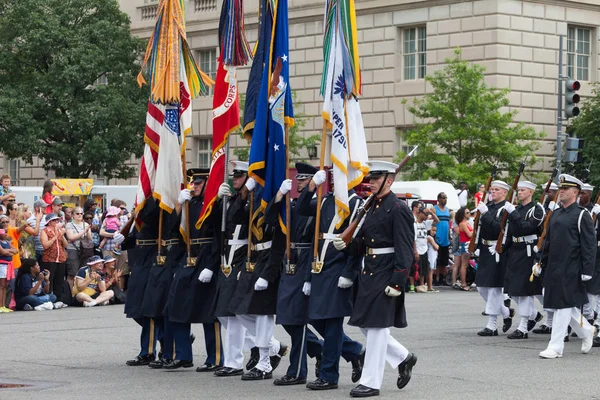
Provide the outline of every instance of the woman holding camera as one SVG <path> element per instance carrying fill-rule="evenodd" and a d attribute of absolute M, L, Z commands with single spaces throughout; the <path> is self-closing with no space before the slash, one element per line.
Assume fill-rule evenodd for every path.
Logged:
<path fill-rule="evenodd" d="M 62 308 L 68 306 L 60 302 L 56 302 L 56 296 L 50 292 L 50 274 L 47 270 L 41 271 L 36 259 L 32 258 L 24 258 L 17 277 L 15 295 L 17 310 L 29 311 L 34 310 L 38 311 Z"/>
<path fill-rule="evenodd" d="M 43 248 L 42 259 L 42 267 L 50 272 L 51 276 L 50 282 L 50 292 L 54 293 L 59 300 L 63 297 L 63 285 L 65 273 L 65 262 L 67 258 L 66 249 L 68 242 L 65 236 L 65 231 L 64 227 L 58 225 L 59 217 L 55 214 L 48 214 L 45 219 L 46 221 L 46 228 L 40 232 L 40 240 Z"/>

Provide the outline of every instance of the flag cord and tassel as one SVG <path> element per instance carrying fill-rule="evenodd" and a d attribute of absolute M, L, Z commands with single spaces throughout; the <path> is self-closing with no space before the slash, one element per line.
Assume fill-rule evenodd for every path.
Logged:
<path fill-rule="evenodd" d="M 291 191 L 286 194 L 286 247 L 287 261 L 287 266 L 291 268 L 290 263 L 291 258 L 290 254 L 291 246 L 291 199 Z M 289 168 L 289 125 L 285 124 L 285 137 L 286 159 L 286 171 L 285 178 L 286 180 L 290 179 Z"/>
<path fill-rule="evenodd" d="M 164 212 L 163 208 L 160 208 L 159 216 L 158 237 L 158 245 L 157 264 L 160 265 L 164 265 L 166 257 L 162 255 L 162 236 L 163 220 L 163 216 Z"/>
<path fill-rule="evenodd" d="M 319 271 L 322 269 L 322 265 L 317 265 L 323 262 L 318 260 L 318 256 L 319 246 L 318 247 L 320 232 L 320 224 L 321 206 L 323 193 L 322 192 L 322 184 L 317 187 L 317 203 L 315 223 L 315 228 L 313 256 L 314 259 L 312 269 L 314 271 Z M 321 145 L 320 160 L 319 169 L 323 171 L 324 167 L 326 146 L 327 134 L 327 121 L 323 120 L 323 125 L 321 139 Z"/>

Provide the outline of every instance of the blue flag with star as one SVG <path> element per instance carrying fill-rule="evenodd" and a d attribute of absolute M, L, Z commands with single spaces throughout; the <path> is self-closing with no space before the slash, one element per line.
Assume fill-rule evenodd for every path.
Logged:
<path fill-rule="evenodd" d="M 273 199 L 286 175 L 286 154 L 285 129 L 294 125 L 294 119 L 291 89 L 289 85 L 289 48 L 288 25 L 288 1 L 284 0 L 266 1 L 266 7 L 270 10 L 272 17 L 273 40 L 264 53 L 264 59 L 260 60 L 255 58 L 253 62 L 264 62 L 265 67 L 263 71 L 256 110 L 256 115 L 249 157 L 249 175 L 255 179 L 263 188 L 260 205 L 264 208 Z M 285 232 L 285 207 L 282 207 L 282 214 L 280 220 L 281 229 Z"/>

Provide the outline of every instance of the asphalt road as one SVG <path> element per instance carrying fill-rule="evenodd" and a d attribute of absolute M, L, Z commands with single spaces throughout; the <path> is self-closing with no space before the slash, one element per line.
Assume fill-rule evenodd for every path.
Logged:
<path fill-rule="evenodd" d="M 209 374 L 196 373 L 194 369 L 171 371 L 151 370 L 147 367 L 127 367 L 124 361 L 135 356 L 138 350 L 139 330 L 134 321 L 124 318 L 122 305 L 88 309 L 76 308 L 38 312 L 16 312 L 0 316 L 0 399 L 75 399 L 79 398 L 140 399 L 338 399 L 349 398 L 349 392 L 354 386 L 350 379 L 351 365 L 341 361 L 340 389 L 326 392 L 312 392 L 303 386 L 275 387 L 271 381 L 243 382 L 238 378 L 216 378 Z M 581 340 L 571 340 L 566 346 L 562 360 L 541 360 L 537 354 L 545 348 L 549 337 L 532 334 L 528 340 L 514 341 L 507 339 L 505 334 L 490 338 L 477 337 L 476 332 L 485 326 L 486 317 L 481 316 L 483 301 L 477 293 L 465 293 L 445 288 L 440 293 L 408 295 L 407 304 L 409 328 L 393 330 L 393 335 L 419 357 L 412 380 L 401 392 L 395 386 L 397 372 L 388 365 L 380 398 L 443 399 L 583 399 L 600 398 L 600 385 L 598 381 L 598 366 L 600 362 L 600 349 L 593 349 L 589 355 L 580 355 Z M 194 325 L 193 330 L 197 337 L 194 347 L 196 365 L 201 364 L 205 357 L 201 326 Z M 357 328 L 347 326 L 346 331 L 350 336 L 364 343 L 364 338 Z M 289 338 L 281 327 L 276 327 L 276 337 L 288 344 Z M 283 375 L 289 361 L 285 357 L 275 374 L 276 378 Z M 31 385 L 18 389 L 1 388 L 5 384 L 22 384 Z M 309 379 L 314 373 L 314 363 L 309 360 Z"/>

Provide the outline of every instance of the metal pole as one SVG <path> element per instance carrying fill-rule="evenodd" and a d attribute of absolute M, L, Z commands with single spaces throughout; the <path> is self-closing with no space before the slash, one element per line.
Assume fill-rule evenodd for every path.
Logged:
<path fill-rule="evenodd" d="M 562 73 L 563 63 L 563 35 L 559 35 L 559 48 L 558 71 L 558 94 L 557 117 L 557 143 L 556 147 L 557 151 L 556 156 L 556 167 L 558 170 L 558 174 L 560 174 L 562 157 L 562 133 L 563 95 L 563 77 Z"/>

